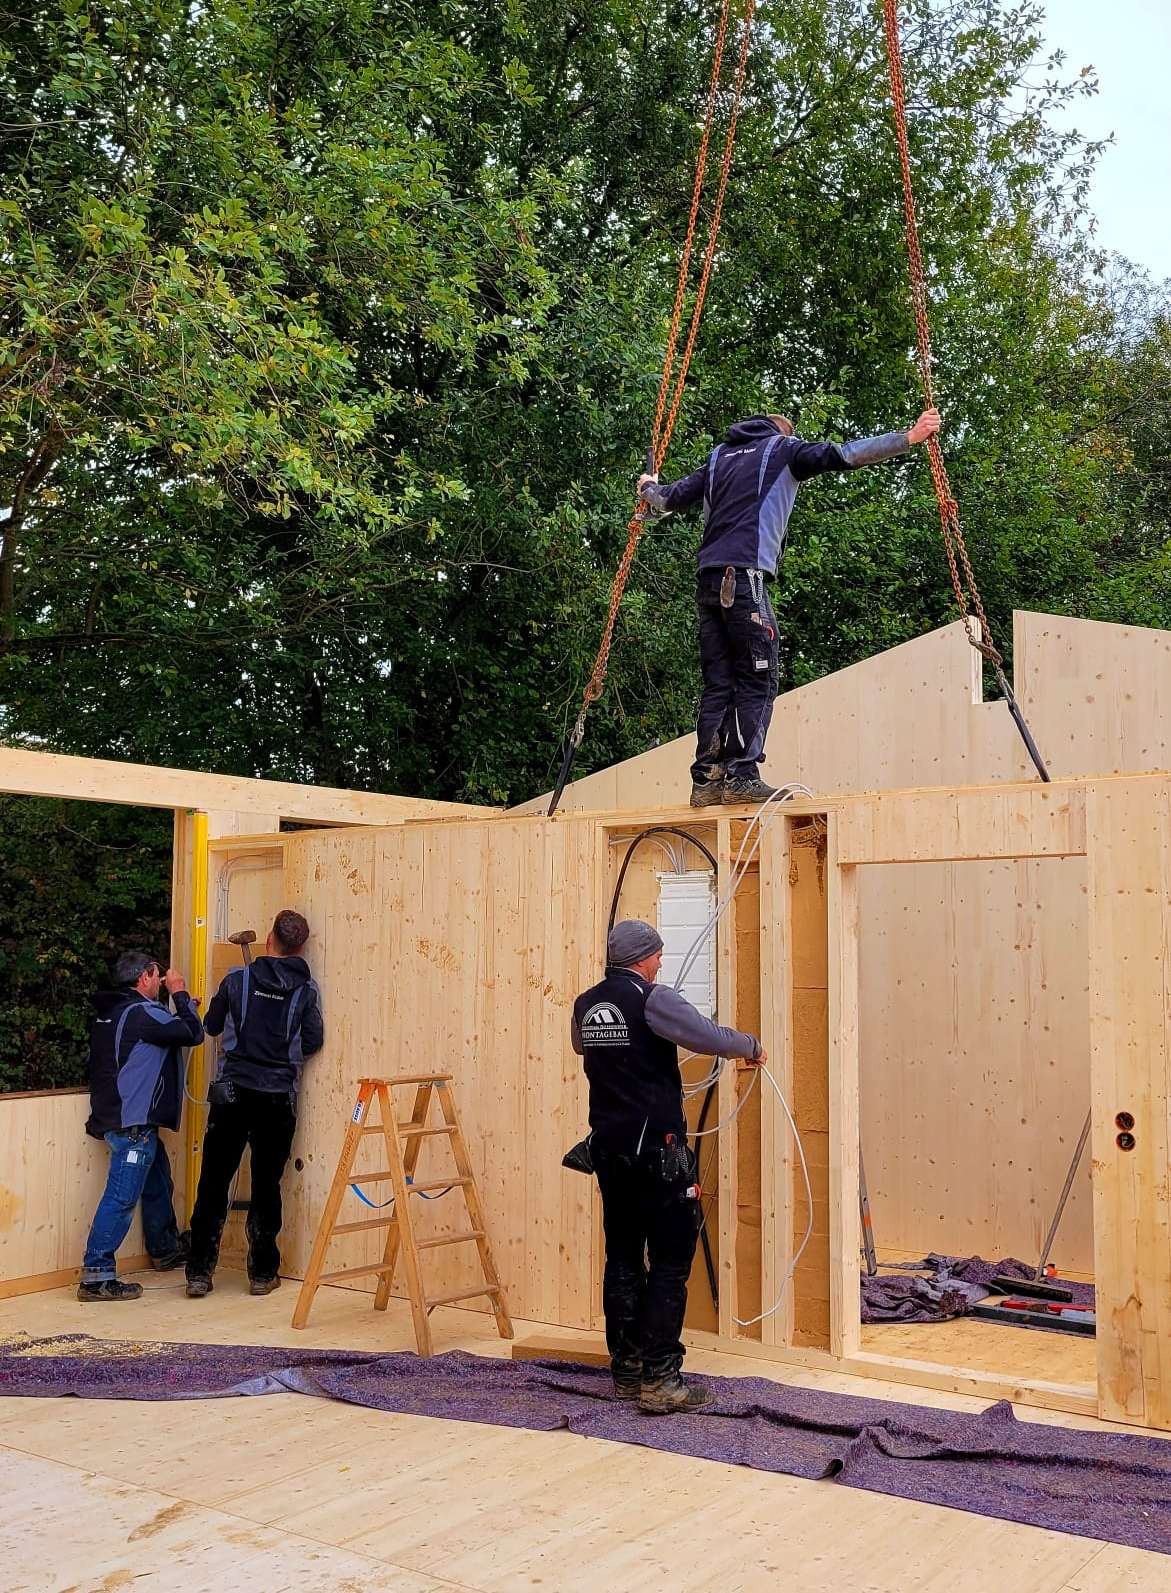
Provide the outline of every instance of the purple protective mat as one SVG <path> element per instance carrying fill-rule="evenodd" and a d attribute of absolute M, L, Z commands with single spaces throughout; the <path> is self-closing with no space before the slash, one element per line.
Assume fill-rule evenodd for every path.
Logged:
<path fill-rule="evenodd" d="M 959 1258 L 932 1253 L 920 1261 L 901 1263 L 901 1270 L 882 1269 L 876 1276 L 861 1275 L 861 1321 L 865 1324 L 889 1322 L 937 1322 L 968 1314 L 977 1303 L 989 1297 L 991 1278 L 1000 1275 L 1025 1281 L 1033 1279 L 1034 1267 L 1013 1257 L 990 1263 L 979 1257 Z M 1072 1292 L 1074 1307 L 1093 1310 L 1096 1302 L 1093 1285 L 1052 1278 L 1044 1281 L 1061 1284 Z"/>
<path fill-rule="evenodd" d="M 158 1400 L 295 1391 L 400 1413 L 538 1430 L 566 1429 L 578 1434 L 812 1479 L 831 1478 L 840 1484 L 1171 1554 L 1171 1443 L 1157 1438 L 1077 1430 L 1017 1420 L 1006 1401 L 972 1414 L 797 1388 L 759 1378 L 705 1378 L 715 1400 L 702 1414 L 656 1418 L 614 1399 L 607 1371 L 557 1362 L 517 1362 L 452 1352 L 423 1361 L 411 1353 L 385 1355 L 262 1347 L 108 1343 L 77 1335 L 0 1346 L 0 1395 Z"/>

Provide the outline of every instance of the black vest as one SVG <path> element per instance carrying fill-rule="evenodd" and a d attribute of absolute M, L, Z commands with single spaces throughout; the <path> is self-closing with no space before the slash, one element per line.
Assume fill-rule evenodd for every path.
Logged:
<path fill-rule="evenodd" d="M 589 1121 L 592 1132 L 605 1144 L 633 1154 L 642 1136 L 644 1146 L 661 1145 L 666 1133 L 685 1138 L 686 1126 L 682 1104 L 682 1086 L 676 1045 L 654 1034 L 645 1017 L 645 1004 L 655 986 L 628 970 L 609 968 L 603 981 L 576 998 L 574 1013 L 582 1041 L 584 1068 L 589 1084 Z"/>

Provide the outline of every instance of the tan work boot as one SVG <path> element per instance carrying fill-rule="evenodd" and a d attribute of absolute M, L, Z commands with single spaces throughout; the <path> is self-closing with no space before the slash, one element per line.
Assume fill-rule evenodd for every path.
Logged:
<path fill-rule="evenodd" d="M 687 1385 L 677 1372 L 661 1379 L 642 1383 L 639 1404 L 640 1410 L 652 1414 L 690 1413 L 698 1410 L 710 1403 L 712 1396 L 706 1388 L 698 1384 Z"/>
<path fill-rule="evenodd" d="M 690 807 L 701 808 L 722 803 L 724 799 L 723 795 L 726 783 L 723 777 L 718 777 L 703 781 L 694 781 L 690 798 Z"/>

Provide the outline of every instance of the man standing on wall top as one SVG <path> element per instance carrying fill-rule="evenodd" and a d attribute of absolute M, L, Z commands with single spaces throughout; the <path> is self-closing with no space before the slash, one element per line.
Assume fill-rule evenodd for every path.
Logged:
<path fill-rule="evenodd" d="M 301 952 L 309 937 L 309 927 L 303 915 L 288 909 L 278 912 L 266 942 L 266 954 L 227 974 L 208 1007 L 205 1027 L 209 1036 L 224 1036 L 222 1069 L 209 1090 L 210 1108 L 196 1202 L 191 1221 L 191 1247 L 186 1269 L 188 1298 L 201 1298 L 211 1293 L 231 1187 L 246 1146 L 251 1147 L 251 1183 L 247 1224 L 249 1293 L 262 1297 L 279 1287 L 280 1252 L 277 1243 L 282 1223 L 281 1179 L 291 1151 L 296 1124 L 296 1103 L 302 1064 L 324 1044 L 320 995 Z"/>
<path fill-rule="evenodd" d="M 703 1055 L 739 1057 L 761 1065 L 767 1055 L 756 1038 L 711 1022 L 673 988 L 656 984 L 664 945 L 656 929 L 640 920 L 618 922 L 609 933 L 605 979 L 576 998 L 571 1025 L 571 1045 L 582 1056 L 589 1085 L 590 1152 L 601 1193 L 606 1254 L 602 1300 L 615 1393 L 653 1414 L 698 1410 L 711 1398 L 703 1386 L 685 1384 L 679 1373 L 685 1352 L 680 1339 L 686 1307 L 687 1285 L 698 1237 L 700 1206 L 695 1193 L 696 1157 L 688 1147 L 677 1046 Z"/>
<path fill-rule="evenodd" d="M 671 484 L 660 485 L 656 474 L 639 477 L 642 500 L 659 512 L 688 511 L 702 503 L 704 528 L 699 550 L 697 596 L 702 693 L 697 720 L 697 748 L 692 770 L 691 806 L 765 802 L 774 791 L 758 777 L 779 679 L 777 622 L 766 584 L 774 578 L 785 550 L 789 518 L 799 484 L 821 473 L 851 470 L 899 456 L 940 430 L 939 411 L 926 410 L 911 429 L 844 444 L 804 441 L 794 436 L 792 423 L 782 415 L 753 416 L 735 423 L 701 468 Z"/>
<path fill-rule="evenodd" d="M 141 1201 L 144 1242 L 156 1268 L 165 1271 L 182 1265 L 188 1251 L 176 1223 L 170 1165 L 159 1127 L 177 1130 L 181 1122 L 184 1068 L 181 1049 L 201 1043 L 204 1030 L 181 973 L 169 967 L 164 975 L 159 960 L 144 951 L 128 951 L 119 956 L 112 970 L 116 989 L 95 994 L 96 1019 L 92 1025 L 87 1069 L 92 1109 L 85 1132 L 106 1141 L 111 1155 L 108 1177 L 88 1238 L 77 1296 L 81 1302 L 112 1302 L 139 1298 L 142 1286 L 116 1278 L 116 1256 Z M 159 997 L 163 986 L 174 1004 L 174 1014 Z"/>

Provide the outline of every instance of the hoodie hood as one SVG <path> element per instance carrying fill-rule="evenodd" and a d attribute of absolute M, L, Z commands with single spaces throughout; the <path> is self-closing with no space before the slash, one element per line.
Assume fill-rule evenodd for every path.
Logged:
<path fill-rule="evenodd" d="M 753 416 L 738 421 L 729 428 L 725 440 L 728 445 L 740 445 L 769 439 L 782 435 L 769 416 Z"/>
<path fill-rule="evenodd" d="M 251 966 L 251 978 L 256 988 L 273 992 L 285 992 L 307 983 L 310 978 L 310 971 L 305 959 L 299 956 L 287 956 L 281 957 L 265 955 L 253 959 Z"/>
<path fill-rule="evenodd" d="M 91 996 L 91 1004 L 99 1017 L 104 1018 L 125 1006 L 128 1002 L 146 1000 L 137 991 L 120 989 L 98 991 Z"/>

